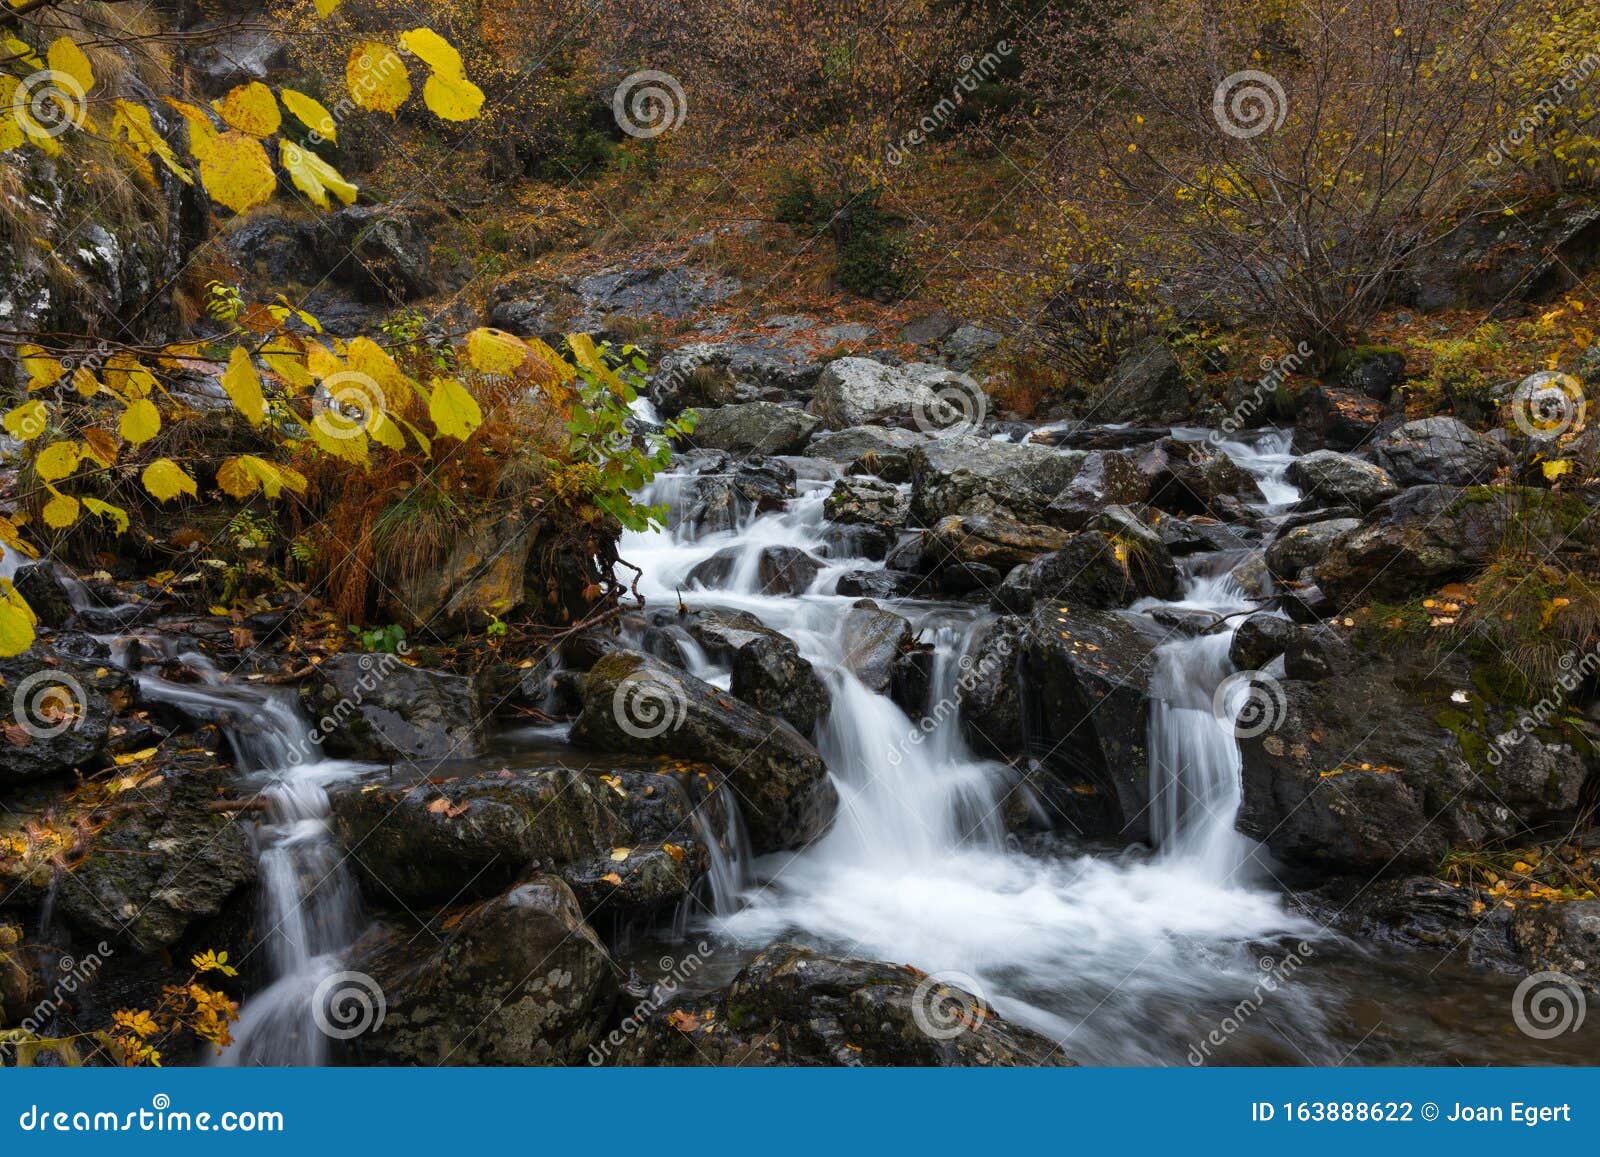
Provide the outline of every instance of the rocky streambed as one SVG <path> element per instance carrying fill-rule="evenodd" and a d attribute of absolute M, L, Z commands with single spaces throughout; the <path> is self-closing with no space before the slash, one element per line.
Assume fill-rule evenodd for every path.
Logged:
<path fill-rule="evenodd" d="M 3 1019 L 19 1022 L 50 988 L 48 958 L 103 940 L 112 953 L 101 980 L 50 1011 L 44 1030 L 60 1034 L 152 991 L 165 957 L 224 947 L 241 966 L 243 1015 L 225 1060 L 246 1063 L 599 1064 L 1520 1063 L 1594 1061 L 1595 1029 L 1544 1036 L 1518 1030 L 1513 993 L 1527 974 L 1556 969 L 1590 992 L 1600 971 L 1600 904 L 1588 899 L 1509 903 L 1478 883 L 1440 878 L 1452 858 L 1547 840 L 1600 850 L 1581 825 L 1594 782 L 1590 758 L 1546 728 L 1500 744 L 1526 706 L 1497 694 L 1463 650 L 1397 647 L 1356 610 L 1468 580 L 1502 548 L 1508 519 L 1576 558 L 1593 549 L 1576 499 L 1502 484 L 1519 449 L 1446 418 L 1387 423 L 1341 449 L 1344 427 L 1228 433 L 1159 423 L 1161 380 L 1129 383 L 1154 409 L 1141 425 L 971 423 L 963 417 L 970 380 L 943 367 L 846 358 L 822 368 L 704 344 L 664 364 L 640 421 L 695 405 L 706 413 L 692 446 L 652 488 L 670 524 L 620 543 L 641 603 L 535 665 L 464 675 L 382 654 L 289 655 L 279 645 L 291 608 L 242 623 L 197 616 L 39 565 L 16 574 L 52 630 L 30 654 L 0 664 L 8 690 L 40 674 L 77 685 L 72 725 L 12 733 L 0 759 L 7 845 L 0 910 L 33 947 L 4 950 Z M 1584 671 L 1565 709 L 1587 712 L 1593 689 Z"/>

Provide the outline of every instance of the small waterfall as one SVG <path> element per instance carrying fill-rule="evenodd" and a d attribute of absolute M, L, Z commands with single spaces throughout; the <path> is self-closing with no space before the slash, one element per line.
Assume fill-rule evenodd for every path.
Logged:
<path fill-rule="evenodd" d="M 176 660 L 201 677 L 198 683 L 178 683 L 144 671 L 136 674 L 141 698 L 174 707 L 188 717 L 217 725 L 229 739 L 237 766 L 267 803 L 267 818 L 255 833 L 262 904 L 261 931 L 272 980 L 246 1003 L 234 1032 L 235 1044 L 216 1060 L 221 1065 L 318 1065 L 328 1061 L 328 1038 L 317 1026 L 319 984 L 341 969 L 341 956 L 364 927 L 358 891 L 332 838 L 328 785 L 362 774 L 363 765 L 322 759 L 311 724 L 302 716 L 292 692 L 231 682 L 202 654 L 175 652 L 169 640 L 143 634 L 113 641 L 113 655 L 128 657 L 143 649 Z"/>

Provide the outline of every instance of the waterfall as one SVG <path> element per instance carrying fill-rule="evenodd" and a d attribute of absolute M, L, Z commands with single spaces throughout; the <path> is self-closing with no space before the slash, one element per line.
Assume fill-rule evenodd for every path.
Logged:
<path fill-rule="evenodd" d="M 1061 840 L 1037 851 L 1008 835 L 1003 817 L 1019 784 L 1015 769 L 972 752 L 955 709 L 968 639 L 985 621 L 968 606 L 879 602 L 910 619 L 934 653 L 929 700 L 918 720 L 851 674 L 841 620 L 854 600 L 832 594 L 836 573 L 876 563 L 828 556 L 831 539 L 820 508 L 832 478 L 803 478 L 785 510 L 758 514 L 735 531 L 695 537 L 689 530 L 627 534 L 620 553 L 643 570 L 638 589 L 654 603 L 748 611 L 792 639 L 832 692 L 832 708 L 814 736 L 840 798 L 836 821 L 826 835 L 803 851 L 766 856 L 751 865 L 743 890 L 731 903 L 718 898 L 708 927 L 744 946 L 791 937 L 846 954 L 911 963 L 931 973 L 954 974 L 1002 1013 L 1065 1042 L 1076 1059 L 1093 1063 L 1168 1063 L 1184 1054 L 1197 1010 L 1227 1010 L 1259 981 L 1261 946 L 1314 931 L 1242 871 L 1253 845 L 1232 829 L 1240 797 L 1238 748 L 1232 731 L 1237 694 L 1227 689 L 1232 625 L 1215 634 L 1171 639 L 1157 651 L 1149 734 L 1158 851 L 1115 854 Z M 751 579 L 758 550 L 767 545 L 798 546 L 830 564 L 803 597 L 760 595 Z M 1176 607 L 1227 616 L 1252 606 L 1219 558 L 1195 567 L 1178 602 L 1137 604 L 1135 614 Z M 1272 513 L 1297 497 L 1282 475 L 1291 457 L 1286 436 L 1220 446 L 1257 479 Z M 696 564 L 731 545 L 744 555 L 720 590 L 691 589 L 683 580 Z M 1322 1014 L 1305 993 L 1280 996 L 1313 1053 Z M 670 476 L 657 481 L 652 499 L 671 501 L 683 482 Z"/>
<path fill-rule="evenodd" d="M 261 941 L 271 981 L 246 1002 L 233 1032 L 235 1043 L 216 1060 L 221 1065 L 315 1065 L 327 1062 L 329 1037 L 317 1027 L 326 997 L 320 986 L 341 969 L 341 956 L 364 927 L 358 891 L 332 835 L 328 785 L 362 774 L 364 765 L 322 759 L 311 724 L 302 716 L 292 691 L 231 682 L 202 655 L 176 652 L 169 641 L 153 634 L 112 638 L 113 653 L 127 663 L 137 649 L 180 661 L 201 678 L 199 683 L 178 683 L 147 672 L 135 673 L 142 700 L 166 704 L 194 719 L 215 724 L 225 733 L 248 788 L 259 791 L 267 806 L 266 818 L 255 833 L 261 898 Z"/>

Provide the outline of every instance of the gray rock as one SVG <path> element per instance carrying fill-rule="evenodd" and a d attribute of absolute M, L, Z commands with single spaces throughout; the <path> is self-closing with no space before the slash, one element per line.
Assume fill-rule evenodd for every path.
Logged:
<path fill-rule="evenodd" d="M 821 756 L 792 726 L 704 682 L 638 652 L 620 651 L 601 657 L 585 678 L 582 710 L 572 728 L 571 741 L 581 748 L 669 756 L 714 764 L 738 793 L 754 849 L 761 853 L 803 844 L 821 834 L 831 821 L 837 801 Z"/>
<path fill-rule="evenodd" d="M 617 994 L 618 971 L 600 940 L 583 920 L 572 891 L 559 879 L 544 875 L 517 886 L 503 896 L 474 907 L 444 929 L 444 942 L 418 959 L 413 941 L 400 934 L 367 946 L 352 965 L 376 979 L 387 1003 L 383 1020 L 353 1042 L 360 1061 L 379 1064 L 513 1066 L 576 1064 L 584 1057 L 599 1034 Z"/>
<path fill-rule="evenodd" d="M 972 636 L 962 660 L 965 673 L 957 685 L 957 698 L 964 732 L 974 750 L 1001 759 L 1016 758 L 1026 750 L 1020 666 L 1025 638 L 1026 621 L 1016 616 L 1002 615 L 981 626 Z"/>
<path fill-rule="evenodd" d="M 946 429 L 962 421 L 962 411 L 952 406 L 943 393 L 973 406 L 982 395 L 976 381 L 938 366 L 917 363 L 899 368 L 866 358 L 852 357 L 833 360 L 822 372 L 811 401 L 811 409 L 832 430 L 871 425 L 914 426 L 929 432 Z"/>
<path fill-rule="evenodd" d="M 1151 478 L 1141 470 L 1130 455 L 1122 451 L 1096 450 L 1088 453 L 1076 475 L 1048 506 L 1048 521 L 1070 530 L 1080 529 L 1108 505 L 1131 505 L 1147 501 L 1151 492 Z"/>
<path fill-rule="evenodd" d="M 824 517 L 834 522 L 849 525 L 865 525 L 896 529 L 903 527 L 909 512 L 909 497 L 898 486 L 870 479 L 855 478 L 838 481 L 824 503 Z"/>
<path fill-rule="evenodd" d="M 692 435 L 692 441 L 699 446 L 725 450 L 733 453 L 767 455 L 796 453 L 803 449 L 821 423 L 818 418 L 799 409 L 762 401 L 755 401 L 702 411 L 701 418 Z"/>
<path fill-rule="evenodd" d="M 1302 571 L 1319 563 L 1338 539 L 1361 524 L 1359 519 L 1341 518 L 1310 523 L 1294 527 L 1275 536 L 1267 549 L 1265 557 L 1268 568 L 1276 577 L 1287 580 L 1297 579 Z"/>
<path fill-rule="evenodd" d="M 881 694 L 889 692 L 899 660 L 912 649 L 915 643 L 915 636 L 909 622 L 901 616 L 882 609 L 869 598 L 858 602 L 847 612 L 842 627 L 842 637 L 846 645 L 843 663 L 868 689 Z"/>
<path fill-rule="evenodd" d="M 862 426 L 838 430 L 824 430 L 816 434 L 806 448 L 806 453 L 814 457 L 847 464 L 861 462 L 870 456 L 893 459 L 902 458 L 915 448 L 928 442 L 931 437 L 918 431 L 880 426 Z"/>
<path fill-rule="evenodd" d="M 992 567 L 1002 573 L 1064 548 L 1069 538 L 1068 532 L 1050 526 L 1021 523 L 1000 511 L 990 513 L 949 516 L 938 521 L 931 529 L 925 544 L 926 552 L 937 568 L 958 564 L 980 564 Z"/>
<path fill-rule="evenodd" d="M 77 770 L 92 772 L 102 763 L 115 714 L 132 703 L 132 683 L 127 675 L 108 661 L 104 663 L 87 662 L 62 653 L 48 640 L 39 640 L 24 653 L 0 661 L 0 790 L 20 782 Z"/>
<path fill-rule="evenodd" d="M 927 528 L 952 515 L 991 513 L 999 509 L 1024 522 L 1044 522 L 1047 508 L 1076 476 L 1086 456 L 1080 451 L 1060 451 L 1037 445 L 1004 443 L 968 436 L 959 436 L 930 441 L 911 452 L 912 516 Z"/>
<path fill-rule="evenodd" d="M 346 653 L 330 656 L 317 666 L 300 694 L 315 723 L 325 752 L 338 757 L 399 763 L 426 771 L 449 760 L 465 759 L 484 753 L 483 715 L 472 678 L 407 666 L 395 655 Z"/>
<path fill-rule="evenodd" d="M 956 370 L 967 370 L 995 349 L 1001 343 L 1002 335 L 977 325 L 969 323 L 959 327 L 944 340 L 942 351 L 947 362 Z"/>
<path fill-rule="evenodd" d="M 1346 502 L 1364 512 L 1372 509 L 1399 493 L 1400 489 L 1381 467 L 1352 456 L 1329 450 L 1317 450 L 1292 460 L 1286 477 L 1309 497 L 1324 502 Z"/>
<path fill-rule="evenodd" d="M 1489 482 L 1500 468 L 1509 462 L 1509 454 L 1501 443 L 1475 432 L 1454 417 L 1438 416 L 1406 423 L 1377 441 L 1373 449 L 1376 462 L 1402 486 L 1435 485 L 1465 486 Z"/>
<path fill-rule="evenodd" d="M 1512 920 L 1512 936 L 1530 972 L 1559 972 L 1572 979 L 1591 993 L 1600 993 L 1600 900 L 1558 902 L 1543 906 L 1519 905 Z"/>
<path fill-rule="evenodd" d="M 1187 418 L 1190 404 L 1188 390 L 1181 367 L 1164 341 L 1152 338 L 1129 352 L 1117 365 L 1098 396 L 1097 410 L 1104 420 L 1178 424 Z"/>
<path fill-rule="evenodd" d="M 719 276 L 681 264 L 663 268 L 622 268 L 602 271 L 579 278 L 573 284 L 586 309 L 599 315 L 618 314 L 635 317 L 658 316 L 670 319 L 680 319 L 727 300 L 742 288 L 737 279 Z"/>
<path fill-rule="evenodd" d="M 756 588 L 758 593 L 772 595 L 797 595 L 807 591 L 820 572 L 821 564 L 807 552 L 796 547 L 770 546 L 760 549 L 756 570 Z M 686 577 L 686 582 L 711 590 L 724 588 L 731 580 L 747 551 L 744 546 L 729 546 L 695 566 Z"/>

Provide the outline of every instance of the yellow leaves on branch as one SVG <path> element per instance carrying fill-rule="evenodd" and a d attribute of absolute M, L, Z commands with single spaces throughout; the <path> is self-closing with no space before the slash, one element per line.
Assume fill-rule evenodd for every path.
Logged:
<path fill-rule="evenodd" d="M 217 481 L 220 488 L 231 497 L 242 500 L 260 491 L 269 499 L 276 499 L 285 488 L 304 495 L 308 486 L 307 479 L 300 473 L 288 467 L 272 463 L 252 455 L 240 455 L 226 461 L 218 470 Z"/>
<path fill-rule="evenodd" d="M 141 481 L 147 491 L 158 500 L 164 503 L 181 494 L 197 496 L 197 485 L 194 480 L 181 466 L 167 458 L 160 458 L 149 464 L 141 474 Z"/>
<path fill-rule="evenodd" d="M 140 398 L 131 402 L 123 412 L 119 424 L 119 433 L 124 440 L 133 445 L 141 444 L 155 437 L 160 431 L 162 423 L 160 412 L 154 403 L 147 398 Z"/>
<path fill-rule="evenodd" d="M 69 477 L 76 471 L 81 455 L 78 443 L 71 441 L 58 441 L 48 446 L 37 455 L 34 460 L 35 471 L 40 479 L 46 482 L 54 482 Z"/>
<path fill-rule="evenodd" d="M 429 400 L 429 413 L 438 435 L 465 440 L 482 422 L 482 412 L 477 401 L 459 382 L 449 378 L 435 378 Z"/>
<path fill-rule="evenodd" d="M 459 50 L 432 30 L 424 27 L 401 33 L 402 46 L 430 66 L 431 74 L 424 86 L 423 99 L 428 108 L 442 119 L 456 122 L 474 119 L 480 114 L 484 98 L 483 91 L 467 79 Z"/>
<path fill-rule="evenodd" d="M 41 513 L 44 523 L 54 529 L 68 529 L 76 523 L 80 515 L 80 504 L 76 498 L 51 489 L 52 498 L 44 505 Z"/>
<path fill-rule="evenodd" d="M 235 87 L 218 100 L 213 102 L 213 106 L 230 129 L 260 138 L 265 138 L 277 132 L 281 126 L 281 115 L 271 89 L 259 81 L 253 81 Z"/>
<path fill-rule="evenodd" d="M 288 141 L 280 141 L 280 163 L 295 185 L 322 209 L 330 208 L 327 192 L 332 191 L 339 200 L 348 206 L 356 200 L 358 190 L 321 157 Z"/>
<path fill-rule="evenodd" d="M 352 98 L 358 106 L 373 111 L 394 115 L 410 95 L 411 85 L 405 65 L 392 49 L 376 41 L 361 41 L 352 51 L 346 64 L 346 84 Z"/>
<path fill-rule="evenodd" d="M 56 83 L 61 85 L 63 76 L 78 88 L 76 93 L 71 93 L 69 88 L 68 95 L 78 99 L 85 97 L 95 84 L 95 78 L 91 62 L 81 49 L 68 37 L 63 36 L 53 40 L 47 49 L 46 58 L 47 67 L 57 73 Z"/>
<path fill-rule="evenodd" d="M 249 353 L 242 347 L 234 347 L 229 362 L 220 382 L 228 397 L 252 425 L 259 426 L 265 422 L 265 399 L 260 379 L 251 361 Z"/>
<path fill-rule="evenodd" d="M 37 619 L 33 611 L 8 578 L 0 578 L 0 658 L 15 656 L 29 649 L 33 644 Z"/>
<path fill-rule="evenodd" d="M 171 172 L 188 185 L 194 182 L 186 168 L 180 164 L 174 152 L 154 126 L 149 110 L 143 105 L 120 99 L 113 102 L 114 111 L 111 126 L 111 138 L 123 146 L 127 154 L 148 181 L 154 182 L 154 173 L 147 159 L 153 155 Z"/>
<path fill-rule="evenodd" d="M 260 140 L 241 132 L 231 131 L 219 135 L 211 142 L 200 164 L 200 175 L 205 188 L 214 199 L 236 213 L 243 213 L 255 206 L 270 200 L 276 188 L 276 178 Z"/>
<path fill-rule="evenodd" d="M 24 403 L 6 413 L 0 420 L 0 425 L 9 435 L 21 441 L 31 441 L 44 432 L 48 421 L 48 412 L 42 402 L 35 399 Z"/>
<path fill-rule="evenodd" d="M 502 330 L 485 327 L 471 331 L 467 336 L 466 349 L 468 363 L 480 372 L 508 376 L 531 382 L 543 388 L 554 402 L 563 405 L 571 398 L 566 388 L 576 379 L 576 370 L 545 343 L 537 338 L 521 338 Z"/>
<path fill-rule="evenodd" d="M 333 142 L 337 141 L 336 127 L 332 115 L 322 104 L 311 97 L 294 89 L 282 88 L 279 93 L 279 98 L 284 107 L 308 129 L 320 137 Z"/>

